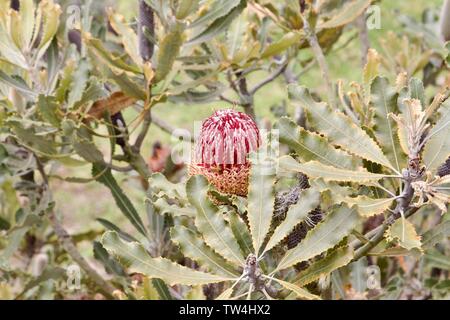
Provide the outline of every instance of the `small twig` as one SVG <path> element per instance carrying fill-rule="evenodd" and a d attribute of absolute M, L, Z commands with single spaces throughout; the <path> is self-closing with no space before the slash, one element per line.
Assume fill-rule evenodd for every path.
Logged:
<path fill-rule="evenodd" d="M 229 103 L 233 105 L 237 105 L 241 106 L 241 102 L 233 100 L 230 99 L 223 95 L 220 95 L 219 98 L 221 100 Z"/>
<path fill-rule="evenodd" d="M 152 122 L 158 127 L 164 131 L 170 134 L 174 134 L 173 133 L 176 129 L 175 127 L 158 117 L 154 115 L 152 117 Z M 192 135 L 194 134 L 180 134 L 180 136 L 183 140 L 187 141 L 188 140 L 192 142 L 193 144 L 195 141 L 195 137 Z"/>
<path fill-rule="evenodd" d="M 247 114 L 255 120 L 256 120 L 256 117 L 253 104 L 254 102 L 253 94 L 249 92 L 247 82 L 247 80 L 245 76 L 243 76 L 241 72 L 236 72 L 236 76 L 238 80 L 238 89 L 239 96 L 242 102 L 242 105 L 246 114 Z"/>
<path fill-rule="evenodd" d="M 328 98 L 330 106 L 333 108 L 336 106 L 335 100 L 335 96 L 333 87 L 329 73 L 329 69 L 323 52 L 319 44 L 317 37 L 315 33 L 311 28 L 309 23 L 307 19 L 302 15 L 303 22 L 304 26 L 303 26 L 309 43 L 319 66 L 324 80 L 326 84 L 327 88 Z"/>
<path fill-rule="evenodd" d="M 137 153 L 139 153 L 142 145 L 149 130 L 150 126 L 152 122 L 151 110 L 149 108 L 148 110 L 144 110 L 145 113 L 140 133 L 137 137 L 135 142 L 132 148 Z"/>
<path fill-rule="evenodd" d="M 284 62 L 281 66 L 265 79 L 263 80 L 259 83 L 254 86 L 249 92 L 249 94 L 253 96 L 257 91 L 266 85 L 273 81 L 284 72 L 288 65 L 288 62 Z"/>
<path fill-rule="evenodd" d="M 115 289 L 98 274 L 88 263 L 80 253 L 76 247 L 71 237 L 59 221 L 53 209 L 48 212 L 48 217 L 60 243 L 69 255 L 86 273 L 102 290 L 108 297 L 114 299 L 113 292 Z M 43 180 L 44 187 L 48 190 L 48 178 L 43 166 L 39 158 L 35 155 L 36 162 L 37 164 L 37 168 L 40 173 Z"/>
<path fill-rule="evenodd" d="M 367 54 L 370 47 L 370 41 L 369 41 L 367 25 L 366 20 L 366 12 L 365 10 L 357 20 L 357 24 L 359 31 L 359 37 L 361 45 L 361 62 L 363 69 L 367 62 Z"/>

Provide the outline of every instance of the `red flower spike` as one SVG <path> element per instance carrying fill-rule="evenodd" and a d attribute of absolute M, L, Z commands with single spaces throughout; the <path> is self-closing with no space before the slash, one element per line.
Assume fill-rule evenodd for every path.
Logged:
<path fill-rule="evenodd" d="M 195 147 L 194 157 L 189 169 L 190 175 L 201 174 L 205 176 L 220 192 L 245 196 L 247 195 L 248 179 L 250 164 L 247 158 L 249 152 L 256 151 L 260 145 L 260 137 L 258 127 L 251 117 L 241 112 L 229 109 L 217 111 L 203 122 L 200 134 Z"/>

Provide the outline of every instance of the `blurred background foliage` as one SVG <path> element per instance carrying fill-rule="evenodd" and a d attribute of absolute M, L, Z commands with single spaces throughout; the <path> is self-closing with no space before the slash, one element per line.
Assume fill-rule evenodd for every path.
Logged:
<path fill-rule="evenodd" d="M 88 117 L 102 118 L 92 113 L 104 107 L 100 100 L 119 108 L 128 128 L 130 141 L 138 141 L 142 159 L 127 158 L 134 171 L 114 172 L 114 177 L 135 208 L 129 214 L 148 212 L 146 200 L 146 179 L 150 171 L 162 171 L 173 181 L 183 180 L 185 169 L 166 161 L 172 149 L 179 144 L 168 132 L 173 128 L 183 128 L 193 133 L 195 122 L 203 120 L 216 110 L 231 106 L 256 116 L 261 126 L 268 128 L 281 116 L 288 115 L 301 122 L 298 105 L 289 102 L 286 82 L 295 82 L 313 89 L 313 95 L 326 100 L 329 84 L 315 58 L 316 54 L 309 46 L 299 13 L 301 1 L 232 1 L 219 5 L 213 1 L 202 1 L 200 6 L 188 5 L 197 1 L 169 1 L 178 4 L 183 3 L 187 6 L 175 12 L 166 1 L 148 0 L 159 10 L 154 34 L 149 28 L 145 36 L 154 46 L 153 59 L 146 59 L 138 40 L 138 25 L 147 23 L 139 19 L 139 1 L 110 0 L 106 1 L 59 1 L 60 9 L 53 7 L 51 2 L 42 1 L 49 11 L 43 19 L 50 40 L 46 44 L 46 31 L 41 34 L 42 51 L 32 55 L 26 42 L 22 53 L 27 61 L 0 60 L 2 82 L 0 89 L 4 110 L 36 98 L 36 90 L 43 95 L 39 103 L 53 110 L 55 101 L 44 99 L 47 94 L 55 95 L 56 103 L 66 104 L 64 120 L 71 119 L 75 122 L 63 122 L 59 116 L 39 115 L 42 122 L 26 111 L 20 121 L 11 117 L 5 122 L 20 137 L 21 127 L 36 127 L 35 136 L 51 136 L 55 133 L 48 122 L 62 131 L 71 141 L 58 140 L 56 146 L 64 151 L 67 145 L 82 144 L 75 158 L 41 156 L 46 161 L 52 158 L 57 164 L 50 171 L 52 195 L 47 198 L 45 190 L 39 190 L 43 198 L 30 200 L 33 213 L 56 211 L 81 253 L 98 272 L 104 275 L 103 264 L 113 269 L 112 273 L 119 274 L 124 271 L 107 257 L 102 248 L 93 249 L 92 241 L 98 240 L 109 220 L 132 235 L 136 227 L 112 199 L 110 190 L 114 191 L 114 182 L 97 179 L 100 183 L 90 181 L 97 177 L 90 163 L 98 163 L 98 149 L 109 164 L 115 149 L 128 147 L 107 137 L 117 133 L 113 116 L 84 127 L 84 107 L 88 106 Z M 392 84 L 401 72 L 424 79 L 427 96 L 433 96 L 450 82 L 449 77 L 444 74 L 447 51 L 439 37 L 437 21 L 443 0 L 424 1 L 376 1 L 372 2 L 380 11 L 380 29 L 368 29 L 368 43 L 382 55 L 381 64 Z M 22 253 L 6 252 L 16 265 L 21 266 L 28 282 L 15 283 L 15 288 L 0 285 L 0 297 L 11 297 L 13 291 L 21 297 L 52 298 L 71 294 L 56 290 L 45 280 L 60 276 L 71 260 L 60 247 L 46 251 L 46 246 L 55 246 L 57 238 L 46 222 L 38 223 L 22 212 L 23 199 L 16 194 L 17 182 L 7 174 L 12 169 L 6 154 L 14 154 L 13 175 L 24 168 L 42 169 L 42 164 L 16 149 L 0 146 L 1 218 L 0 229 L 9 230 L 11 221 L 16 221 L 15 239 L 0 238 L 0 247 L 8 248 L 7 243 L 16 241 L 15 249 Z M 341 79 L 344 92 L 352 89 L 352 82 L 364 83 L 362 68 L 364 64 L 356 11 L 349 10 L 349 16 L 322 31 L 320 26 L 333 18 L 348 2 L 363 6 L 366 1 L 312 1 L 320 8 L 318 16 L 309 19 L 319 27 L 318 39 L 325 56 L 333 86 Z M 50 259 L 52 268 L 40 275 L 39 286 L 30 277 L 32 267 L 39 268 L 40 259 Z M 75 13 L 69 9 L 71 5 L 83 5 L 79 22 L 73 27 L 82 31 L 71 35 L 66 25 Z M 145 121 L 145 112 L 150 106 L 153 120 L 148 132 L 139 130 Z M 15 29 L 20 22 L 2 20 L 4 28 Z M 54 145 L 50 142 L 39 147 L 40 151 L 53 152 Z M 20 89 L 12 96 L 4 82 Z M 35 186 L 28 186 L 26 181 L 20 181 L 22 193 Z M 7 10 L 11 1 L 0 0 L 2 10 Z M 34 250 L 50 253 L 50 258 L 42 258 Z M 147 292 L 134 294 L 152 296 L 153 282 Z M 119 95 L 112 99 L 111 93 L 126 92 L 129 98 Z M 394 289 L 397 281 L 405 281 L 400 277 L 388 283 Z M 25 63 L 25 67 L 16 72 L 15 64 Z M 60 24 L 50 31 L 58 15 Z M 202 297 L 200 293 L 192 289 L 191 296 Z M 34 141 L 32 136 L 24 134 L 25 140 Z M 73 298 L 93 297 L 88 293 Z M 0 122 L 5 121 L 6 113 L 1 113 Z M 65 59 L 52 59 L 52 53 Z M 434 261 L 440 266 L 445 265 L 445 261 Z M 408 266 L 406 262 L 402 271 L 407 272 Z M 150 169 L 143 168 L 143 159 Z M 246 83 L 241 82 L 244 73 Z"/>

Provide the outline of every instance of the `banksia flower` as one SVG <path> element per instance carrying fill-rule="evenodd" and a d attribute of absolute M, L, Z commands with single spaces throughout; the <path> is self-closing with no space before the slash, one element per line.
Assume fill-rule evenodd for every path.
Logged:
<path fill-rule="evenodd" d="M 232 194 L 243 196 L 247 195 L 250 164 L 247 158 L 249 152 L 256 151 L 260 145 L 260 137 L 258 128 L 253 119 L 244 113 L 229 109 L 217 111 L 203 122 L 200 134 L 196 144 L 192 161 L 189 167 L 189 175 L 201 174 L 205 176 L 211 184 L 215 186 L 217 190 L 223 193 Z"/>

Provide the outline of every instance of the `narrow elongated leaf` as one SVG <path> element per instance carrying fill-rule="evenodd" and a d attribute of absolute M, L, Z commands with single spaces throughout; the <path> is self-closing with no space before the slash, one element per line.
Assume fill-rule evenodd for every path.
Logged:
<path fill-rule="evenodd" d="M 368 217 L 379 214 L 383 212 L 388 209 L 394 200 L 394 198 L 371 198 L 365 195 L 361 195 L 354 198 L 348 197 L 344 197 L 343 201 L 351 205 L 357 205 L 358 213 L 364 217 Z"/>
<path fill-rule="evenodd" d="M 382 148 L 388 158 L 398 171 L 405 166 L 406 158 L 400 147 L 397 132 L 396 123 L 389 115 L 389 113 L 398 113 L 397 104 L 398 94 L 394 88 L 390 86 L 387 78 L 382 77 L 378 77 L 373 80 L 371 87 L 371 105 L 374 112 L 374 123 L 376 127 L 374 133 Z"/>
<path fill-rule="evenodd" d="M 229 226 L 224 219 L 223 215 L 219 211 L 217 207 L 212 203 L 208 196 L 208 191 L 209 187 L 208 182 L 205 177 L 198 175 L 192 177 L 187 181 L 186 188 L 187 196 L 191 204 L 196 208 L 197 212 L 195 220 L 195 224 L 197 228 L 202 234 L 207 244 L 215 251 L 223 256 L 227 260 L 236 264 L 241 265 L 244 263 L 244 258 L 241 253 L 239 246 Z"/>
<path fill-rule="evenodd" d="M 334 207 L 331 212 L 327 215 L 325 219 L 309 232 L 299 245 L 296 247 L 287 251 L 285 255 L 281 260 L 275 271 L 283 270 L 300 262 L 308 260 L 333 247 L 339 243 L 342 239 L 348 235 L 351 230 L 355 227 L 358 221 L 358 216 L 356 208 L 350 208 L 346 205 Z"/>
<path fill-rule="evenodd" d="M 108 230 L 114 231 L 118 233 L 119 236 L 123 239 L 128 242 L 132 242 L 133 241 L 137 242 L 138 240 L 132 236 L 128 233 L 127 233 L 122 230 L 117 226 L 111 222 L 105 219 L 101 218 L 97 218 L 96 220 L 103 226 Z"/>
<path fill-rule="evenodd" d="M 295 84 L 289 84 L 288 89 L 290 98 L 299 100 L 308 113 L 308 119 L 314 127 L 327 136 L 330 142 L 341 147 L 350 152 L 365 159 L 378 163 L 395 170 L 380 148 L 376 143 L 364 130 L 357 126 L 353 122 L 349 117 L 339 111 L 333 110 L 325 103 L 315 102 L 306 88 Z"/>
<path fill-rule="evenodd" d="M 35 11 L 34 0 L 21 0 L 20 5 L 20 14 L 22 18 L 22 25 L 21 30 L 23 42 L 23 47 L 29 48 L 30 43 L 35 29 L 35 16 L 34 18 Z"/>
<path fill-rule="evenodd" d="M 320 300 L 322 299 L 318 296 L 310 293 L 306 290 L 302 288 L 295 284 L 278 279 L 274 278 L 272 279 L 277 282 L 287 289 L 291 291 L 299 298 L 311 300 Z"/>
<path fill-rule="evenodd" d="M 319 205 L 320 201 L 320 193 L 313 189 L 314 188 L 310 188 L 303 191 L 299 194 L 299 199 L 297 204 L 293 205 L 289 208 L 285 218 L 282 222 L 275 230 L 273 234 L 265 247 L 264 251 L 268 251 L 276 245 L 290 233 L 296 225 L 297 225 L 301 222 L 307 217 L 308 213 L 315 209 Z"/>
<path fill-rule="evenodd" d="M 264 59 L 281 53 L 288 49 L 290 47 L 296 44 L 298 45 L 300 42 L 301 37 L 302 39 L 302 35 L 300 32 L 296 31 L 297 32 L 291 32 L 287 33 L 279 40 L 272 43 L 262 52 L 261 57 L 262 58 Z"/>
<path fill-rule="evenodd" d="M 425 145 L 422 158 L 427 170 L 435 172 L 440 165 L 445 162 L 450 155 L 450 104 L 448 100 L 442 104 L 440 108 L 441 114 L 440 118 L 432 128 L 427 138 L 428 140 Z"/>
<path fill-rule="evenodd" d="M 354 171 L 328 166 L 316 161 L 312 161 L 302 164 L 298 162 L 290 156 L 282 156 L 279 161 L 280 168 L 288 171 L 301 172 L 312 178 L 321 178 L 326 181 L 356 182 L 361 183 L 373 181 L 377 181 L 383 178 L 392 177 L 388 175 L 371 173 L 361 168 L 360 171 Z"/>
<path fill-rule="evenodd" d="M 10 37 L 6 30 L 0 27 L 0 55 L 6 59 L 7 61 L 24 69 L 28 69 L 28 65 L 26 60 L 24 56 L 14 43 Z"/>
<path fill-rule="evenodd" d="M 116 232 L 108 231 L 102 236 L 102 243 L 105 248 L 110 251 L 118 257 L 121 263 L 128 267 L 131 271 L 142 273 L 151 278 L 159 278 L 171 285 L 179 284 L 190 285 L 194 285 L 221 282 L 222 281 L 231 280 L 234 278 L 200 272 L 188 268 L 175 263 L 165 258 L 152 258 L 140 243 L 134 242 L 126 242 L 122 241 Z"/>
<path fill-rule="evenodd" d="M 127 275 L 120 264 L 119 265 L 118 261 L 113 258 L 103 246 L 100 242 L 96 241 L 94 241 L 93 248 L 94 254 L 94 258 L 101 262 L 104 266 L 106 271 L 109 273 L 117 275 L 122 277 L 126 277 Z"/>
<path fill-rule="evenodd" d="M 302 271 L 296 278 L 294 282 L 297 285 L 301 287 L 306 285 L 320 278 L 321 276 L 329 274 L 333 271 L 350 263 L 353 258 L 354 254 L 353 249 L 347 246 L 335 250 L 329 254 L 324 258 L 312 263 L 309 267 Z"/>
<path fill-rule="evenodd" d="M 226 215 L 228 215 L 229 222 L 234 236 L 239 244 L 241 251 L 245 257 L 254 252 L 254 248 L 253 248 L 251 236 L 246 224 L 235 212 L 230 212 Z"/>
<path fill-rule="evenodd" d="M 441 223 L 433 228 L 422 235 L 423 248 L 426 249 L 430 249 L 435 246 L 435 245 L 444 241 L 450 237 L 450 220 L 448 220 Z"/>
<path fill-rule="evenodd" d="M 176 18 L 180 20 L 184 19 L 186 18 L 198 8 L 199 4 L 199 0 L 181 0 L 178 2 L 178 6 L 176 12 Z"/>
<path fill-rule="evenodd" d="M 236 7 L 240 4 L 241 0 L 231 0 L 225 1 L 215 0 L 208 11 L 190 24 L 189 27 L 192 28 L 214 21 L 222 17 L 227 15 L 229 13 Z"/>
<path fill-rule="evenodd" d="M 118 73 L 122 71 L 126 71 L 134 73 L 141 73 L 140 69 L 136 66 L 127 64 L 121 57 L 117 57 L 115 56 L 103 46 L 102 42 L 98 39 L 93 38 L 88 35 L 84 34 L 83 37 L 86 44 L 90 51 L 101 61 L 106 64 L 116 72 Z"/>
<path fill-rule="evenodd" d="M 127 25 L 123 16 L 119 14 L 109 11 L 109 20 L 112 27 L 121 37 L 121 40 L 125 50 L 131 58 L 136 65 L 142 65 L 142 59 L 139 53 L 138 46 L 138 38 L 134 30 Z"/>
<path fill-rule="evenodd" d="M 30 89 L 23 79 L 10 76 L 1 70 L 0 71 L 0 81 L 4 83 L 8 86 L 10 86 L 14 88 L 25 95 L 25 96 L 33 98 L 37 96 L 37 95 L 34 91 Z"/>
<path fill-rule="evenodd" d="M 361 15 L 371 3 L 371 0 L 355 0 L 348 2 L 341 8 L 337 14 L 330 19 L 318 25 L 317 29 L 322 29 L 335 28 L 343 26 L 353 21 Z"/>
<path fill-rule="evenodd" d="M 430 265 L 436 268 L 438 268 L 444 270 L 450 271 L 450 260 L 447 255 L 445 255 L 436 250 L 432 250 L 432 251 L 428 253 L 425 255 L 425 259 L 428 263 Z"/>
<path fill-rule="evenodd" d="M 138 213 L 129 198 L 124 194 L 122 190 L 117 183 L 111 172 L 109 168 L 105 170 L 104 166 L 97 163 L 92 165 L 92 175 L 97 178 L 96 180 L 104 185 L 109 188 L 117 205 L 122 212 L 125 216 L 132 224 L 136 229 L 140 233 L 145 236 L 147 235 L 147 231 Z M 99 175 L 102 171 L 104 173 Z"/>
<path fill-rule="evenodd" d="M 361 163 L 356 158 L 341 150 L 335 148 L 330 144 L 326 138 L 315 133 L 306 130 L 300 127 L 293 121 L 288 118 L 281 118 L 276 127 L 279 131 L 280 142 L 285 144 L 294 150 L 300 159 L 306 162 L 307 161 L 315 160 L 327 165 L 333 166 L 344 169 L 354 169 Z"/>
<path fill-rule="evenodd" d="M 40 34 L 40 42 L 38 46 L 37 60 L 43 56 L 51 42 L 56 33 L 58 29 L 59 23 L 59 18 L 62 12 L 60 5 L 56 4 L 52 1 L 44 1 L 40 3 L 38 10 L 42 12 L 42 28 Z"/>
<path fill-rule="evenodd" d="M 228 277 L 239 277 L 233 267 L 229 265 L 227 261 L 215 252 L 202 241 L 195 233 L 195 231 L 189 230 L 183 226 L 174 226 L 171 231 L 172 240 L 180 246 L 181 250 L 185 256 L 199 263 L 200 266 L 208 268 L 211 272 Z"/>
<path fill-rule="evenodd" d="M 271 224 L 272 217 L 274 206 L 274 200 L 275 196 L 274 183 L 275 174 L 274 170 L 266 169 L 268 168 L 257 161 L 253 161 L 250 173 L 248 193 L 248 211 L 247 215 L 251 232 L 253 245 L 256 254 L 258 254 L 268 232 Z"/>
<path fill-rule="evenodd" d="M 172 68 L 174 61 L 178 57 L 181 46 L 183 42 L 183 38 L 184 26 L 181 24 L 176 24 L 162 39 L 159 45 L 159 49 L 157 63 L 155 78 L 155 81 L 160 81 L 165 78 Z"/>
<path fill-rule="evenodd" d="M 210 40 L 217 35 L 226 30 L 231 23 L 242 11 L 246 6 L 246 0 L 241 0 L 239 4 L 227 14 L 217 19 L 212 23 L 203 31 L 187 42 L 187 44 L 191 45 L 200 43 L 205 42 Z"/>

